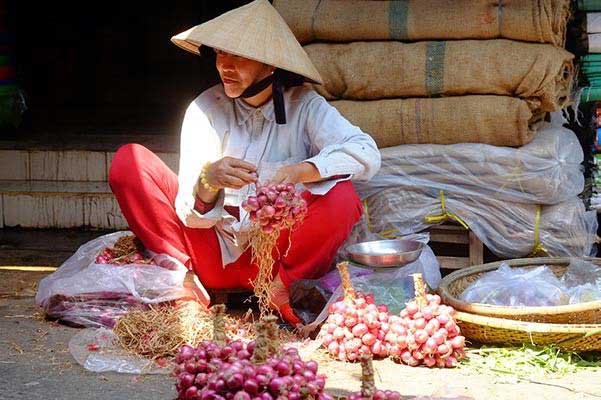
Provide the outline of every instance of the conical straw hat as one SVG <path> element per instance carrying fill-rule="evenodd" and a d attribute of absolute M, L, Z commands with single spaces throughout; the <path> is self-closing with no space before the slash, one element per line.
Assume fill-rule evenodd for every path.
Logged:
<path fill-rule="evenodd" d="M 316 83 L 322 84 L 323 80 L 308 56 L 284 20 L 268 0 L 258 0 L 223 14 L 220 16 L 172 37 L 171 41 L 183 49 L 193 53 L 199 55 L 199 46 L 204 45 L 236 55 L 261 62 L 288 71 L 296 73 Z"/>

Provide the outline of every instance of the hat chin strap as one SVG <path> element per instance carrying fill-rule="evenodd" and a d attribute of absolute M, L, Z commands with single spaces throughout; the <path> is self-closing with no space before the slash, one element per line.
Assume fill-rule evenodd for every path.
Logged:
<path fill-rule="evenodd" d="M 277 124 L 286 124 L 286 118 L 283 95 L 283 89 L 280 77 L 279 69 L 275 69 L 274 73 L 247 88 L 238 98 L 249 98 L 254 96 L 261 92 L 271 84 L 273 87 L 272 100 L 273 100 L 275 116 Z"/>

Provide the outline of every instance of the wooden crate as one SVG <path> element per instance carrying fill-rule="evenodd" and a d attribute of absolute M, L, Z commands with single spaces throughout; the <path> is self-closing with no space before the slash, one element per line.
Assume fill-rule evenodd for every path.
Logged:
<path fill-rule="evenodd" d="M 459 269 L 474 265 L 479 265 L 484 263 L 484 245 L 473 232 L 459 225 L 451 224 L 444 224 L 430 228 L 428 231 L 430 235 L 430 242 L 446 244 L 450 246 L 457 245 L 467 245 L 468 249 L 466 256 L 445 256 L 437 254 L 437 258 L 442 268 L 447 269 Z"/>

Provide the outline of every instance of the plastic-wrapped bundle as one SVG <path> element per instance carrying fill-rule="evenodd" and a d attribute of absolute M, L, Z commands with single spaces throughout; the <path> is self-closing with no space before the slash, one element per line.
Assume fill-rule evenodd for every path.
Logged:
<path fill-rule="evenodd" d="M 184 284 L 187 268 L 177 260 L 165 254 L 158 254 L 148 251 L 156 265 L 144 264 L 128 264 L 122 265 L 98 264 L 94 261 L 104 248 L 113 246 L 120 237 L 133 234 L 127 230 L 101 236 L 83 245 L 53 273 L 41 280 L 35 299 L 36 304 L 44 309 L 47 315 L 77 326 L 96 327 L 112 327 L 118 318 L 134 305 L 140 305 L 163 302 L 182 298 L 190 295 Z"/>
<path fill-rule="evenodd" d="M 587 256 L 591 254 L 596 237 L 597 221 L 595 211 L 586 211 L 582 202 L 576 197 L 556 205 L 540 206 L 532 204 L 514 203 L 492 197 L 482 198 L 462 194 L 443 195 L 440 190 L 396 187 L 379 192 L 365 199 L 366 215 L 354 228 L 353 241 L 359 241 L 366 237 L 371 236 L 371 232 L 393 232 L 400 235 L 418 232 L 449 219 L 462 220 L 490 250 L 500 257 L 513 258 L 524 257 L 531 254 L 555 256 Z M 442 200 L 445 206 L 443 211 Z"/>
<path fill-rule="evenodd" d="M 573 78 L 572 54 L 561 48 L 550 45 L 527 43 L 508 40 L 466 41 L 444 41 L 409 43 L 391 42 L 355 42 L 344 44 L 316 43 L 304 47 L 323 79 L 325 85 L 313 85 L 315 90 L 327 99 L 368 100 L 387 98 L 453 96 L 469 94 L 489 94 L 511 96 L 525 99 L 532 110 L 555 111 L 565 104 L 569 95 Z M 388 60 L 399 60 L 393 64 Z"/>
<path fill-rule="evenodd" d="M 381 149 L 382 165 L 380 171 L 367 183 L 356 183 L 357 188 L 365 198 L 384 189 L 399 186 L 419 188 L 441 189 L 450 195 L 456 193 L 472 196 L 496 198 L 513 202 L 543 204 L 556 204 L 578 195 L 583 190 L 584 178 L 581 168 L 583 157 L 582 147 L 574 133 L 558 124 L 545 124 L 531 143 L 519 148 L 499 147 L 481 144 L 427 145 L 403 145 Z"/>
<path fill-rule="evenodd" d="M 501 2 L 486 0 L 414 0 L 392 1 L 338 0 L 275 0 L 274 5 L 290 27 L 301 44 L 316 41 L 389 40 L 412 41 L 435 39 L 483 39 L 504 38 L 524 41 L 550 43 L 563 47 L 570 8 L 570 0 L 506 0 Z"/>
<path fill-rule="evenodd" d="M 483 143 L 498 146 L 521 146 L 532 141 L 538 124 L 542 119 L 544 113 L 533 113 L 525 100 L 507 96 L 481 95 L 467 95 L 438 98 L 423 98 L 389 99 L 364 101 L 336 100 L 330 102 L 344 117 L 374 138 L 379 148 L 394 146 L 404 144 L 436 144 Z"/>

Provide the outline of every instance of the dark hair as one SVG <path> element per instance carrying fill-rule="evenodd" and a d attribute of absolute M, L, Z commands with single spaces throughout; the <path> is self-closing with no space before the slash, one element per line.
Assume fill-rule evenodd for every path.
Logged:
<path fill-rule="evenodd" d="M 303 84 L 307 79 L 299 74 L 278 68 L 277 68 L 284 90 L 288 89 L 295 86 L 299 86 Z M 212 48 L 208 46 L 199 46 L 199 53 L 202 60 L 206 62 L 210 63 L 214 65 L 216 61 L 216 55 Z"/>
<path fill-rule="evenodd" d="M 280 69 L 279 68 L 280 80 L 284 89 L 287 89 L 294 86 L 299 86 L 303 84 L 306 80 L 306 78 L 296 73 Z"/>

